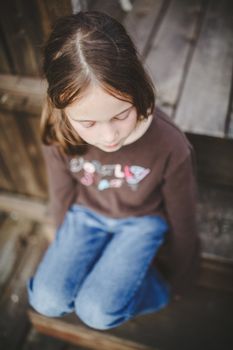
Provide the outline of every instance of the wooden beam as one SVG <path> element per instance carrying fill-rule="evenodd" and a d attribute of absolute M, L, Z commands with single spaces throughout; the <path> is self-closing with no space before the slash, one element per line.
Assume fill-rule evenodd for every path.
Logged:
<path fill-rule="evenodd" d="M 13 112 L 24 112 L 28 114 L 40 116 L 43 103 L 46 95 L 46 91 L 47 85 L 46 81 L 40 78 L 35 78 L 23 77 L 14 75 L 0 74 L 0 106 L 1 110 Z"/>
<path fill-rule="evenodd" d="M 48 206 L 47 202 L 36 199 L 31 199 L 27 196 L 17 195 L 10 193 L 0 192 L 0 210 L 8 212 L 17 212 L 18 214 L 36 221 L 45 223 L 52 224 L 52 220 L 51 216 L 48 211 Z"/>
<path fill-rule="evenodd" d="M 192 349 L 200 349 L 204 343 L 206 348 L 212 348 L 213 344 L 233 344 L 232 327 L 232 310 L 233 304 L 232 293 L 199 287 L 195 287 L 178 301 L 172 300 L 170 304 L 165 308 L 156 313 L 152 313 L 136 317 L 120 326 L 106 331 L 97 331 L 90 328 L 80 321 L 75 313 L 58 318 L 49 318 L 41 315 L 31 309 L 27 311 L 31 321 L 36 329 L 44 333 L 70 342 L 81 346 L 85 346 L 91 349 L 111 350 L 140 349 L 148 349 L 148 346 L 154 349 L 189 349 L 192 343 Z M 126 343 L 133 340 L 133 344 Z"/>
<path fill-rule="evenodd" d="M 31 310 L 28 310 L 28 315 L 32 323 L 39 332 L 44 333 L 48 335 L 68 341 L 71 343 L 90 348 L 90 349 L 103 350 L 155 350 L 155 347 L 151 347 L 125 339 L 117 337 L 109 333 L 113 331 L 96 331 L 82 325 L 80 321 L 76 317 L 72 317 L 71 321 L 64 321 L 64 319 L 57 319 L 45 317 Z"/>
<path fill-rule="evenodd" d="M 19 75 L 1 74 L 0 75 L 0 90 L 11 91 L 19 94 L 20 95 L 25 94 L 25 95 L 29 93 L 35 95 L 40 95 L 44 93 L 47 85 L 45 81 L 41 78 L 31 77 L 24 77 Z"/>

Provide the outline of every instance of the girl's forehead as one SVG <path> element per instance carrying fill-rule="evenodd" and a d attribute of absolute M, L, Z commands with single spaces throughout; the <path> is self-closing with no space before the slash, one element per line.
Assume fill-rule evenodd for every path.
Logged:
<path fill-rule="evenodd" d="M 100 87 L 99 86 L 95 86 L 86 90 L 86 91 L 82 98 L 74 102 L 70 105 L 65 108 L 65 111 L 68 117 L 81 121 L 84 120 L 103 121 L 108 120 L 132 106 L 132 103 L 125 101 L 113 96 Z"/>

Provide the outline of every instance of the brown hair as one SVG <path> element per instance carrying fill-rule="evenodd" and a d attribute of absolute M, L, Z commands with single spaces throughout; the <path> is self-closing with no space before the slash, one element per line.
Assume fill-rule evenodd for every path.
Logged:
<path fill-rule="evenodd" d="M 67 153 L 72 153 L 77 151 L 80 145 L 85 143 L 78 135 L 71 125 L 63 110 L 67 106 L 76 100 L 80 99 L 85 90 L 91 83 L 96 82 L 106 91 L 115 97 L 132 103 L 136 108 L 138 117 L 147 118 L 149 114 L 153 113 L 155 100 L 155 91 L 152 81 L 140 62 L 135 46 L 123 26 L 112 17 L 104 13 L 96 11 L 88 11 L 62 17 L 57 21 L 44 48 L 44 57 L 43 70 L 48 83 L 47 98 L 41 117 L 41 137 L 44 144 L 57 143 Z"/>

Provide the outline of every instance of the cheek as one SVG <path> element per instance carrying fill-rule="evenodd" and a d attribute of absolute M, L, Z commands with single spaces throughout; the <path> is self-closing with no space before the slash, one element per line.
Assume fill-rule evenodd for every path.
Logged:
<path fill-rule="evenodd" d="M 126 126 L 127 130 L 131 130 L 135 128 L 137 123 L 137 117 L 136 113 L 134 114 L 127 120 L 127 124 Z"/>

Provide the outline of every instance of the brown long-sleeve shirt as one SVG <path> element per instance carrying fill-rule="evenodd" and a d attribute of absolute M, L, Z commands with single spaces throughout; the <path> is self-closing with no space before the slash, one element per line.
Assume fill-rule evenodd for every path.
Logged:
<path fill-rule="evenodd" d="M 167 236 L 167 240 L 154 261 L 165 275 L 171 284 L 174 293 L 182 293 L 193 278 L 197 270 L 199 258 L 199 242 L 196 223 L 197 184 L 196 179 L 196 166 L 194 149 L 182 131 L 160 110 L 156 109 L 150 127 L 139 139 L 130 144 L 123 146 L 120 150 L 108 153 L 93 146 L 88 146 L 88 151 L 83 155 L 65 155 L 60 153 L 56 145 L 48 146 L 42 145 L 47 171 L 49 185 L 50 209 L 57 229 L 62 224 L 66 211 L 72 203 L 77 203 L 88 207 L 102 214 L 116 218 L 131 216 L 154 215 L 159 215 L 167 220 L 170 228 Z"/>

